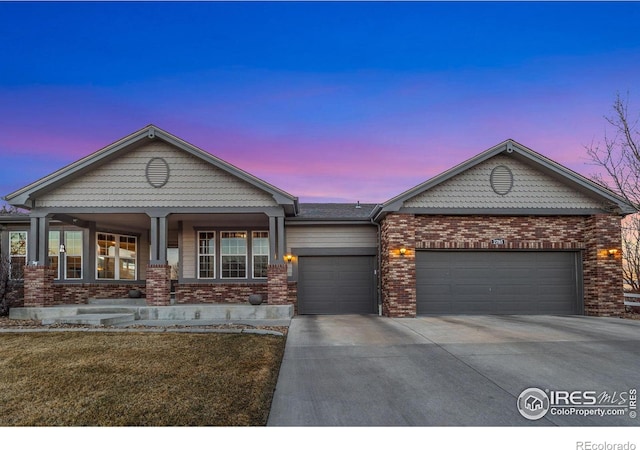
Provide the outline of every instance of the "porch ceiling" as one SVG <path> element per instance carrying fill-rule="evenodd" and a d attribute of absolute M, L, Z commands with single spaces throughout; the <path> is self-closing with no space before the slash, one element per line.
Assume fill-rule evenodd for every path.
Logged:
<path fill-rule="evenodd" d="M 174 214 L 168 216 L 168 222 L 170 231 L 177 230 L 179 221 L 188 221 L 199 226 L 209 226 L 222 227 L 268 225 L 268 216 L 264 214 L 258 214 L 254 213 L 246 214 Z M 90 214 L 86 213 L 74 214 L 68 216 L 80 221 L 95 222 L 99 229 L 116 230 L 128 230 L 141 232 L 149 230 L 151 223 L 150 218 L 147 214 L 137 213 L 112 213 L 112 214 L 100 213 Z"/>

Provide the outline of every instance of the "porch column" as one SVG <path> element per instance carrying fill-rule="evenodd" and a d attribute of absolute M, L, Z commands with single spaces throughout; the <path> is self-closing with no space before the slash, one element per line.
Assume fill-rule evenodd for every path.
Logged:
<path fill-rule="evenodd" d="M 45 215 L 32 214 L 31 219 L 31 224 L 27 240 L 27 263 L 24 269 L 24 307 L 46 306 L 54 304 L 54 289 L 53 285 L 54 275 L 49 265 L 49 217 Z"/>
<path fill-rule="evenodd" d="M 277 217 L 269 217 L 269 235 L 272 258 L 271 262 L 268 267 L 267 276 L 268 300 L 269 304 L 288 304 L 288 281 L 287 266 L 284 261 L 285 245 L 284 220 L 283 216 Z"/>
<path fill-rule="evenodd" d="M 168 224 L 167 214 L 160 216 L 150 216 L 151 223 L 150 224 L 150 242 L 151 246 L 150 263 L 155 264 L 167 264 Z"/>
<path fill-rule="evenodd" d="M 269 216 L 269 235 L 270 261 L 274 264 L 283 264 L 284 262 L 285 245 L 284 222 L 284 217 L 279 217 Z"/>
<path fill-rule="evenodd" d="M 27 247 L 28 251 L 27 256 L 27 264 L 31 263 L 34 265 L 48 265 L 49 235 L 49 217 L 45 215 L 46 216 L 31 216 L 31 224 L 28 236 Z"/>
<path fill-rule="evenodd" d="M 150 218 L 150 240 L 151 247 L 150 260 L 147 267 L 146 282 L 146 301 L 148 305 L 159 306 L 165 306 L 170 304 L 170 292 L 171 288 L 170 273 L 170 267 L 167 261 L 168 227 L 167 213 L 158 213 L 154 214 L 149 214 Z"/>

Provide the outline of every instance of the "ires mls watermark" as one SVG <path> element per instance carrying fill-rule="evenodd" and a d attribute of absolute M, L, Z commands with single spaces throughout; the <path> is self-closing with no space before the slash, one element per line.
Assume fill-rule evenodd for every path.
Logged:
<path fill-rule="evenodd" d="M 630 389 L 623 391 L 609 391 L 575 390 L 574 391 L 541 389 L 537 388 L 527 388 L 518 396 L 517 407 L 521 415 L 530 420 L 538 420 L 548 414 L 556 416 L 595 416 L 599 417 L 612 416 L 627 416 L 632 419 L 637 418 L 637 389 Z"/>

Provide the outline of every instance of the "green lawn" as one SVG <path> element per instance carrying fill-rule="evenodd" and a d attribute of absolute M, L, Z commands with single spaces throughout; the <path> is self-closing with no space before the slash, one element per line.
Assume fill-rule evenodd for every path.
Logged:
<path fill-rule="evenodd" d="M 169 333 L 50 332 L 40 333 L 0 334 L 0 426 L 262 426 L 266 423 L 284 348 L 285 337 L 268 335 L 206 333 Z"/>

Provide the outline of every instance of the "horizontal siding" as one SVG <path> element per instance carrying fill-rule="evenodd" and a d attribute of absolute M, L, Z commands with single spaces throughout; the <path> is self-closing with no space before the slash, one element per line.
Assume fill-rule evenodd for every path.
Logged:
<path fill-rule="evenodd" d="M 377 247 L 377 228 L 373 226 L 296 226 L 286 228 L 286 235 L 287 251 L 291 251 L 292 248 L 329 248 L 352 247 Z"/>
<path fill-rule="evenodd" d="M 183 227 L 181 253 L 182 259 L 181 263 L 182 275 L 183 279 L 191 279 L 196 278 L 197 263 L 196 248 L 196 233 L 193 224 L 189 222 L 184 222 Z"/>
<path fill-rule="evenodd" d="M 116 160 L 109 162 L 37 199 L 37 206 L 42 207 L 184 207 L 257 207 L 276 206 L 275 200 L 267 193 L 218 168 L 164 142 L 155 141 L 122 155 Z M 147 163 L 153 158 L 163 158 L 167 163 L 170 171 L 168 181 L 164 186 L 157 188 L 147 183 L 146 172 Z"/>
<path fill-rule="evenodd" d="M 589 197 L 571 188 L 551 177 L 511 157 L 498 155 L 454 177 L 431 189 L 408 200 L 404 203 L 404 207 L 433 208 L 558 208 L 564 209 L 601 208 L 601 204 Z M 513 187 L 507 195 L 499 195 L 491 188 L 490 179 L 492 170 L 499 165 L 507 166 L 513 174 Z"/>

